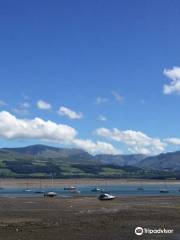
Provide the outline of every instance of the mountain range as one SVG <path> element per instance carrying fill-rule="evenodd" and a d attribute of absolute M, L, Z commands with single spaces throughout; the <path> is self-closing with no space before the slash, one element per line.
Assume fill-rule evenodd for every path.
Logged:
<path fill-rule="evenodd" d="M 128 177 L 159 178 L 168 177 L 175 177 L 179 176 L 180 166 L 180 151 L 160 154 L 156 156 L 148 156 L 140 154 L 122 155 L 115 155 L 101 154 L 93 156 L 82 149 L 70 148 L 60 148 L 42 145 L 34 145 L 30 146 L 17 148 L 0 148 L 0 177 L 48 177 L 52 174 L 56 177 Z"/>

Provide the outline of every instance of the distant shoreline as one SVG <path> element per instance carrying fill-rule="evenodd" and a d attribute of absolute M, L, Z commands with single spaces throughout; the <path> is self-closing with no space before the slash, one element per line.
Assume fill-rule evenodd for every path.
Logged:
<path fill-rule="evenodd" d="M 137 184 L 141 183 L 150 184 L 159 183 L 159 184 L 163 183 L 174 184 L 180 184 L 180 180 L 170 179 L 164 180 L 144 179 L 96 179 L 83 178 L 79 179 L 54 179 L 53 182 L 53 186 L 56 187 L 60 187 L 72 185 L 93 185 L 98 186 L 107 184 L 108 185 L 112 185 L 131 184 Z M 47 187 L 52 186 L 52 180 L 50 179 L 21 179 L 7 178 L 5 178 L 0 180 L 1 187 L 23 187 L 28 185 L 28 187 L 37 187 L 41 184 L 42 187 Z"/>

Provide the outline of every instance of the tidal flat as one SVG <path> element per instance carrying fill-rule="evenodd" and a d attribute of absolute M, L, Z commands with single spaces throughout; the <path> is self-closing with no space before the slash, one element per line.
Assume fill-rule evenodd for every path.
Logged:
<path fill-rule="evenodd" d="M 124 197 L 118 196 L 114 201 L 100 201 L 95 197 L 80 197 L 62 198 L 45 198 L 41 197 L 37 198 L 0 198 L 0 239 L 3 240 L 86 240 L 100 240 L 98 239 L 113 240 L 154 239 L 180 239 L 180 197 L 174 196 L 158 196 Z M 174 234 L 163 234 L 136 236 L 134 231 L 137 226 L 145 228 L 150 228 L 155 229 L 159 228 L 174 229 Z"/>

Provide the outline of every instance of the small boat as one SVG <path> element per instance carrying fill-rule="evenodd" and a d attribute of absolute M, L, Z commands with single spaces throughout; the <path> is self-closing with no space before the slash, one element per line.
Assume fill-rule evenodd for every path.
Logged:
<path fill-rule="evenodd" d="M 167 185 L 168 184 L 164 183 L 164 186 L 161 190 L 160 188 L 160 193 L 169 193 L 169 191 L 167 187 Z"/>
<path fill-rule="evenodd" d="M 70 187 L 64 187 L 64 190 L 69 190 L 67 191 L 75 190 L 77 188 L 73 186 L 68 186 Z"/>
<path fill-rule="evenodd" d="M 45 192 L 41 190 L 38 190 L 33 193 L 40 194 L 41 194 Z"/>
<path fill-rule="evenodd" d="M 24 189 L 24 192 L 31 192 L 32 190 L 28 188 Z"/>
<path fill-rule="evenodd" d="M 80 190 L 74 189 L 75 190 L 70 190 L 71 193 L 76 194 L 80 194 Z"/>
<path fill-rule="evenodd" d="M 57 193 L 52 191 L 50 192 L 48 192 L 44 193 L 44 197 L 53 197 L 57 196 Z"/>
<path fill-rule="evenodd" d="M 100 192 L 102 190 L 100 188 L 96 187 L 91 190 L 93 192 Z"/>
<path fill-rule="evenodd" d="M 42 190 L 42 183 L 40 179 L 40 183 L 39 188 L 33 193 L 40 194 L 44 193 L 46 192 Z"/>
<path fill-rule="evenodd" d="M 141 182 L 140 181 L 140 185 L 137 189 L 137 191 L 144 191 L 143 183 Z"/>
<path fill-rule="evenodd" d="M 169 190 L 167 189 L 160 189 L 160 193 L 169 193 Z"/>
<path fill-rule="evenodd" d="M 112 195 L 107 193 L 105 193 L 101 194 L 98 198 L 100 200 L 111 200 L 115 199 L 115 196 Z"/>
<path fill-rule="evenodd" d="M 32 191 L 29 187 L 30 183 L 29 185 L 29 179 L 27 179 L 26 184 L 26 188 L 22 191 L 27 192 L 31 192 Z"/>

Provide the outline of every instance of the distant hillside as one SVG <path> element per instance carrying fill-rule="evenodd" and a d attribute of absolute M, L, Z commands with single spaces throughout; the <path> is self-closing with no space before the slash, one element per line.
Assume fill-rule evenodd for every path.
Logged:
<path fill-rule="evenodd" d="M 164 170 L 175 171 L 180 171 L 180 151 L 178 151 L 176 152 L 167 153 L 161 154 L 156 156 L 148 157 L 136 164 L 136 166 L 137 166 L 144 169 Z"/>
<path fill-rule="evenodd" d="M 180 178 L 179 169 L 180 171 L 180 152 L 163 154 L 157 156 L 149 157 L 140 154 L 124 155 L 110 155 L 104 154 L 93 156 L 81 149 L 67 148 L 59 148 L 41 145 L 34 145 L 20 148 L 4 148 L 0 149 L 0 177 L 26 177 L 45 178 L 53 176 L 59 178 L 91 177 L 97 177 L 101 178 L 105 177 L 116 178 L 164 178 L 175 177 Z"/>
<path fill-rule="evenodd" d="M 146 155 L 139 154 L 125 155 L 111 155 L 105 154 L 102 154 L 94 156 L 94 159 L 101 162 L 105 164 L 112 164 L 120 166 L 125 166 L 129 165 L 132 166 L 137 165 L 140 161 L 147 157 L 146 156 Z"/>
<path fill-rule="evenodd" d="M 41 145 L 33 145 L 31 146 L 16 148 L 2 148 L 2 150 L 15 153 L 21 154 L 32 155 L 38 157 L 46 157 L 44 158 L 52 157 L 57 158 L 61 157 L 62 158 L 66 158 L 74 156 L 77 156 L 81 158 L 90 159 L 93 157 L 82 149 L 72 148 L 58 148 L 49 146 Z"/>

